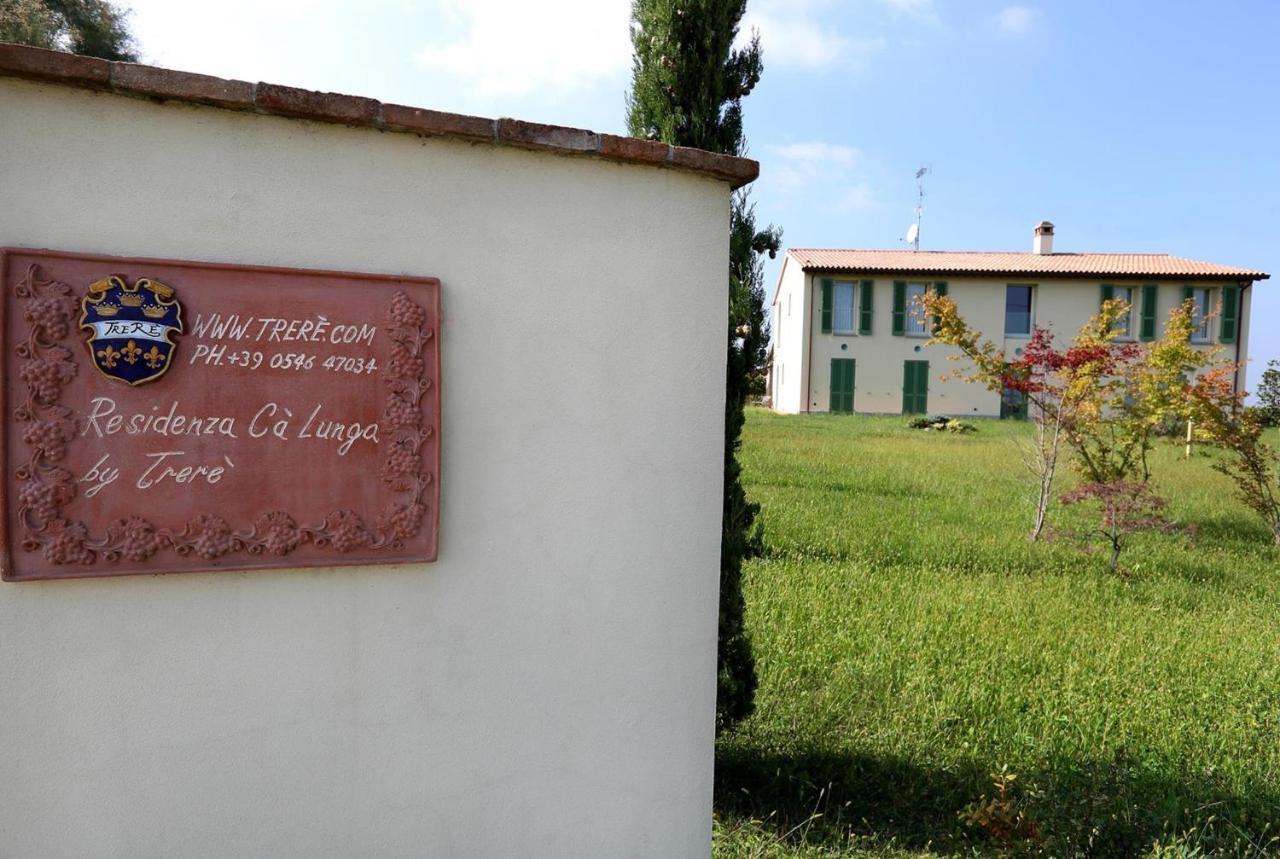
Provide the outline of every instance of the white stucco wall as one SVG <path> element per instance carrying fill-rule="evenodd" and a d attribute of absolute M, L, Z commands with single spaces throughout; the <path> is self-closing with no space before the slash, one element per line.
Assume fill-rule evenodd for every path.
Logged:
<path fill-rule="evenodd" d="M 967 362 L 950 360 L 959 350 L 939 345 L 925 346 L 928 338 L 892 335 L 893 281 L 930 282 L 935 278 L 894 276 L 829 276 L 835 281 L 873 280 L 873 326 L 871 335 L 823 333 L 821 329 L 821 281 L 826 275 L 803 273 L 804 287 L 810 304 L 809 334 L 812 339 L 811 356 L 802 357 L 810 371 L 808 411 L 829 411 L 832 358 L 851 358 L 856 361 L 854 408 L 859 413 L 902 413 L 905 360 L 929 361 L 928 413 L 964 416 L 999 416 L 1001 396 L 979 384 L 948 378 L 955 369 L 967 369 Z M 1146 280 L 1131 284 L 1114 280 L 936 277 L 948 283 L 948 293 L 967 322 L 1004 347 L 1006 356 L 1014 357 L 1029 338 L 1003 337 L 1006 289 L 1009 284 L 1033 284 L 1033 324 L 1051 329 L 1059 346 L 1067 346 L 1077 331 L 1099 310 L 1102 282 L 1134 286 L 1137 297 L 1142 283 L 1156 282 L 1159 288 L 1157 303 L 1158 335 L 1169 313 L 1183 300 L 1184 282 Z M 1239 356 L 1247 359 L 1252 287 L 1242 292 Z M 1204 349 L 1216 349 L 1219 330 L 1216 318 L 1210 325 L 1210 341 Z M 1222 358 L 1236 360 L 1236 344 L 1223 344 Z M 1214 300 L 1220 299 L 1222 283 L 1196 284 L 1217 290 Z M 1140 317 L 1135 310 L 1132 329 L 1136 338 Z M 800 270 L 791 260 L 790 269 Z"/>
<path fill-rule="evenodd" d="M 774 343 L 772 409 L 784 413 L 795 413 L 804 410 L 804 377 L 809 334 L 806 326 L 808 293 L 805 287 L 806 277 L 801 267 L 785 256 L 773 305 Z"/>
<path fill-rule="evenodd" d="M 0 585 L 0 857 L 171 856 L 695 856 L 709 853 L 722 444 L 727 184 L 678 172 L 138 100 L 0 79 L 0 244 L 171 258 L 438 276 L 443 281 L 443 474 L 440 560 L 436 565 L 99 579 Z"/>

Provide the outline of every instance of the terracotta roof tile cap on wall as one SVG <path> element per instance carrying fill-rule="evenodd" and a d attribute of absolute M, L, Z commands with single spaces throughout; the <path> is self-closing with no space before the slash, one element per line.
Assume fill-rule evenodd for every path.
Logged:
<path fill-rule="evenodd" d="M 1087 276 L 1144 278 L 1231 279 L 1263 280 L 1271 276 L 1265 272 L 1156 253 L 1063 253 L 1039 254 L 1026 252 L 874 250 L 793 248 L 786 252 L 806 270 L 838 272 L 866 272 L 936 274 L 978 274 L 1028 276 Z"/>
<path fill-rule="evenodd" d="M 441 137 L 627 163 L 657 166 L 711 177 L 737 188 L 756 179 L 760 166 L 755 160 L 577 129 L 504 118 L 496 120 L 391 104 L 355 96 L 311 91 L 267 83 L 253 83 L 135 64 L 116 62 L 0 42 L 0 77 L 24 78 L 126 95 L 208 105 L 229 109 L 433 137 Z"/>

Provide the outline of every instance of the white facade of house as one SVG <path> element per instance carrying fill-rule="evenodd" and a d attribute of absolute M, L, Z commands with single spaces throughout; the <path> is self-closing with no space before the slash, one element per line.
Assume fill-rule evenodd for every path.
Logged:
<path fill-rule="evenodd" d="M 911 297 L 940 284 L 968 323 L 1002 345 L 1011 360 L 1028 341 L 1032 327 L 1047 327 L 1063 345 L 1098 311 L 1105 294 L 1131 301 L 1130 339 L 1142 342 L 1160 336 L 1169 313 L 1189 295 L 1218 315 L 1206 321 L 1200 341 L 1206 349 L 1222 348 L 1224 357 L 1242 364 L 1237 384 L 1244 386 L 1253 277 L 1238 275 L 1180 277 L 1109 274 L 1063 276 L 1043 272 L 985 274 L 931 271 L 931 252 L 812 252 L 792 250 L 785 256 L 773 302 L 774 344 L 771 387 L 773 409 L 783 413 L 842 411 L 877 414 L 921 412 L 959 416 L 1001 416 L 1001 393 L 947 376 L 967 366 L 953 347 L 928 344 L 928 327 L 910 313 Z M 920 270 L 910 271 L 910 258 L 890 271 L 840 270 L 805 265 L 815 254 L 846 255 L 856 263 L 864 253 L 880 261 L 887 255 L 919 258 Z M 895 333 L 894 314 L 895 291 L 906 293 L 907 311 L 902 333 Z M 916 366 L 916 378 L 928 379 L 922 400 L 906 362 L 927 362 L 927 369 Z M 1232 292 L 1236 298 L 1235 332 L 1220 310 L 1224 297 L 1230 306 Z M 832 304 L 828 331 L 824 329 L 823 296 L 828 283 Z M 1025 296 L 1030 298 L 1029 317 L 1017 312 Z M 1154 330 L 1142 326 L 1143 314 L 1154 315 Z M 1125 258 L 1131 268 L 1136 255 L 1105 255 Z M 1004 256 L 1034 257 L 1034 253 Z M 846 392 L 852 387 L 852 404 Z"/>

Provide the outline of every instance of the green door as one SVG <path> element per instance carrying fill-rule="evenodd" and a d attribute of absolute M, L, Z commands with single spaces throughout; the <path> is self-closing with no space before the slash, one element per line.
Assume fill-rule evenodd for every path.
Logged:
<path fill-rule="evenodd" d="M 928 384 L 928 374 L 929 362 L 909 360 L 904 362 L 903 414 L 927 414 Z"/>
<path fill-rule="evenodd" d="M 831 359 L 831 379 L 829 409 L 831 413 L 842 413 L 853 414 L 854 407 L 855 359 Z"/>

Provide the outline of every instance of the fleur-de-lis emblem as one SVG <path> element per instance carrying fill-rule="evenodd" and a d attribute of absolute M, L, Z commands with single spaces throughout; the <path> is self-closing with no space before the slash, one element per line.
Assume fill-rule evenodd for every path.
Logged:
<path fill-rule="evenodd" d="M 182 308 L 172 287 L 148 277 L 137 277 L 131 285 L 126 275 L 112 274 L 89 284 L 81 302 L 80 326 L 89 332 L 87 344 L 95 367 L 106 377 L 133 386 L 144 384 L 160 378 L 170 367 L 175 346 L 173 335 L 183 333 Z"/>
<path fill-rule="evenodd" d="M 102 359 L 102 365 L 108 368 L 114 368 L 117 364 L 117 360 L 122 353 L 108 345 L 103 349 L 98 351 L 97 356 Z"/>

